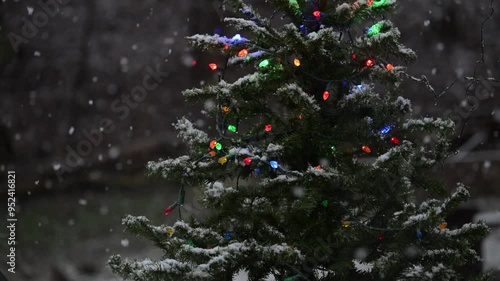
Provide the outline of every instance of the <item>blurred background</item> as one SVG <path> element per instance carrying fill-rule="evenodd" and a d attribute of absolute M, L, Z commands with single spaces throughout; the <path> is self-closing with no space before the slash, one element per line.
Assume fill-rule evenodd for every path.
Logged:
<path fill-rule="evenodd" d="M 1 270 L 10 280 L 57 281 L 116 281 L 106 264 L 109 255 L 118 253 L 128 257 L 156 257 L 162 254 L 145 241 L 122 233 L 121 219 L 127 214 L 144 215 L 158 224 L 171 223 L 177 216 L 164 217 L 163 210 L 177 198 L 178 183 L 151 180 L 145 176 L 145 164 L 149 161 L 181 155 L 185 150 L 170 125 L 185 114 L 205 130 L 211 125 L 199 115 L 201 107 L 184 105 L 181 90 L 217 81 L 216 75 L 206 65 L 221 58 L 213 54 L 202 54 L 187 47 L 184 36 L 200 33 L 234 35 L 234 31 L 226 28 L 220 18 L 232 14 L 219 8 L 220 1 L 127 0 L 85 1 L 55 0 L 4 0 L 0 5 L 0 173 L 5 176 L 8 170 L 15 170 L 17 183 L 17 231 L 16 274 L 6 274 L 7 233 L 5 227 L 0 228 Z M 481 24 L 490 12 L 490 0 L 435 0 L 415 1 L 400 1 L 397 15 L 391 18 L 402 32 L 402 42 L 417 52 L 420 60 L 409 68 L 409 73 L 417 77 L 426 74 L 438 95 L 459 78 L 436 103 L 435 97 L 423 84 L 410 80 L 405 83 L 407 97 L 413 101 L 415 115 L 450 117 L 457 123 L 456 153 L 434 171 L 452 187 L 458 180 L 471 186 L 472 199 L 448 220 L 450 227 L 473 220 L 487 220 L 493 231 L 479 246 L 484 261 L 468 271 L 492 270 L 500 272 L 500 109 L 500 82 L 483 81 L 466 90 L 468 84 L 464 77 L 473 76 L 475 63 L 481 56 Z M 500 78 L 500 48 L 499 44 L 500 12 L 496 12 L 483 27 L 485 64 L 478 65 L 476 78 Z M 195 200 L 188 199 L 184 208 L 187 213 L 203 214 Z M 1 202 L 6 202 L 6 177 L 2 176 Z M 270 11 L 263 0 L 253 2 L 262 11 Z M 131 99 L 131 93 L 140 93 L 141 101 Z M 422 142 L 433 141 L 429 136 L 423 136 Z M 500 11 L 500 3 L 493 6 Z"/>

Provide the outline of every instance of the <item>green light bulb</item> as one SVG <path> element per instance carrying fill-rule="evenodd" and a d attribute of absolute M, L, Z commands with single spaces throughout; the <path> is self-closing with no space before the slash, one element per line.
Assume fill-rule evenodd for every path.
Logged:
<path fill-rule="evenodd" d="M 368 29 L 367 35 L 371 37 L 372 36 L 379 34 L 382 28 L 382 22 L 381 24 L 380 22 L 372 26 Z"/>
<path fill-rule="evenodd" d="M 259 64 L 259 67 L 263 68 L 261 67 L 267 67 L 269 64 L 270 63 L 268 59 L 267 59 L 263 61 Z"/>
<path fill-rule="evenodd" d="M 236 132 L 236 126 L 232 125 L 229 125 L 228 128 L 228 130 L 232 132 Z"/>
<path fill-rule="evenodd" d="M 374 2 L 373 2 L 371 7 L 378 7 L 383 6 L 387 4 L 387 0 L 374 0 Z"/>
<path fill-rule="evenodd" d="M 217 143 L 215 147 L 216 147 L 217 150 L 221 150 L 222 148 L 222 144 L 218 143 Z"/>
<path fill-rule="evenodd" d="M 329 203 L 328 200 L 323 200 L 321 204 L 322 206 L 327 207 Z"/>

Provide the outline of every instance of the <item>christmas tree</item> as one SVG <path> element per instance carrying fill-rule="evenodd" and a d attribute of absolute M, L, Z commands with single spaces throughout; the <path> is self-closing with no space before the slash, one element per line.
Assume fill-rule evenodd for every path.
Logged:
<path fill-rule="evenodd" d="M 411 117 L 411 102 L 404 97 L 401 85 L 406 72 L 406 65 L 416 60 L 415 52 L 399 43 L 400 32 L 386 16 L 394 11 L 396 0 L 361 0 L 351 3 L 329 0 L 267 0 L 274 11 L 271 16 L 264 16 L 241 0 L 231 0 L 224 3 L 240 14 L 224 21 L 242 33 L 234 35 L 197 35 L 187 38 L 193 47 L 222 54 L 223 59 L 210 64 L 208 70 L 219 74 L 219 83 L 183 91 L 187 102 L 205 102 L 204 114 L 213 121 L 214 130 L 207 132 L 198 129 L 185 117 L 173 125 L 190 150 L 187 156 L 148 163 L 149 174 L 180 182 L 179 197 L 165 211 L 166 215 L 183 206 L 185 188 L 202 188 L 201 200 L 210 214 L 205 218 L 179 219 L 175 224 L 157 226 L 142 216 L 128 216 L 122 221 L 127 231 L 150 240 L 165 253 L 160 260 L 128 260 L 115 255 L 109 261 L 112 270 L 126 280 L 232 280 L 239 271 L 246 271 L 250 280 L 462 280 L 460 268 L 480 259 L 472 246 L 489 231 L 484 223 L 469 223 L 455 229 L 447 228 L 446 217 L 468 198 L 468 188 L 460 183 L 451 191 L 438 179 L 429 176 L 433 167 L 443 162 L 449 154 L 454 125 L 452 121 L 428 117 L 415 119 Z M 251 71 L 235 81 L 226 81 L 226 74 L 239 68 Z M 416 193 L 420 189 L 430 194 L 429 199 L 417 204 Z M 434 136 L 431 143 L 421 144 L 416 140 L 424 133 Z M 487 275 L 475 276 L 475 280 L 487 280 Z"/>

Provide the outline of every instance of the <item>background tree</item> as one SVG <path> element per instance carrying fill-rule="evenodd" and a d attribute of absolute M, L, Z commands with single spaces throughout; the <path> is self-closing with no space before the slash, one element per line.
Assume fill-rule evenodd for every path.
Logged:
<path fill-rule="evenodd" d="M 182 182 L 178 200 L 164 211 L 167 215 L 184 204 L 184 186 L 202 187 L 205 206 L 210 210 L 210 216 L 202 221 L 192 218 L 187 223 L 181 219 L 172 226 L 155 226 L 145 217 L 127 216 L 123 221 L 127 230 L 152 240 L 165 254 L 161 260 L 127 261 L 116 255 L 109 260 L 113 271 L 126 279 L 143 280 L 231 280 L 240 270 L 248 270 L 250 280 L 264 280 L 271 277 L 282 280 L 461 280 L 458 268 L 479 258 L 472 244 L 485 235 L 488 229 L 483 223 L 465 225 L 455 230 L 447 230 L 445 218 L 468 197 L 467 188 L 461 184 L 449 195 L 439 180 L 428 177 L 431 168 L 441 163 L 449 154 L 449 144 L 454 126 L 452 121 L 426 117 L 412 120 L 410 101 L 402 97 L 401 83 L 406 71 L 405 67 L 392 65 L 414 62 L 416 53 L 399 43 L 400 33 L 394 25 L 383 17 L 394 9 L 396 0 L 362 0 L 349 4 L 336 1 L 270 0 L 275 9 L 271 16 L 263 16 L 241 1 L 227 1 L 244 17 L 224 19 L 246 36 L 196 35 L 188 38 L 193 45 L 203 50 L 223 51 L 225 60 L 208 66 L 219 73 L 219 84 L 183 91 L 188 102 L 205 102 L 204 114 L 215 119 L 215 130 L 207 133 L 197 129 L 187 118 L 181 118 L 175 126 L 180 136 L 190 147 L 189 155 L 149 163 L 150 174 Z M 234 66 L 257 66 L 255 71 L 231 82 L 225 80 L 226 72 Z M 432 133 L 435 141 L 424 145 L 412 140 L 421 132 Z M 433 197 L 417 205 L 414 192 L 420 189 L 429 192 Z M 488 276 L 476 276 L 481 281 Z M 231 179 L 234 186 L 226 186 Z"/>

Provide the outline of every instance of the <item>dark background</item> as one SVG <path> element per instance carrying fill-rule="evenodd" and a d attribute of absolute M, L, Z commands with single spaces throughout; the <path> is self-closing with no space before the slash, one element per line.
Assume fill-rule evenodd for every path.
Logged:
<path fill-rule="evenodd" d="M 145 215 L 157 223 L 170 223 L 176 219 L 175 215 L 164 217 L 163 210 L 176 199 L 179 184 L 152 180 L 144 177 L 144 166 L 149 161 L 181 155 L 185 148 L 176 137 L 171 124 L 185 114 L 205 130 L 211 123 L 199 118 L 201 107 L 185 106 L 181 93 L 183 89 L 216 82 L 217 76 L 207 68 L 207 63 L 221 59 L 214 54 L 202 54 L 187 47 L 184 37 L 196 33 L 213 33 L 220 28 L 225 36 L 232 36 L 235 32 L 224 27 L 220 17 L 231 14 L 218 9 L 217 1 L 129 0 L 111 0 L 57 1 L 58 9 L 49 16 L 37 1 L 17 1 L 5 0 L 0 5 L 0 173 L 6 175 L 8 169 L 17 172 L 17 274 L 7 274 L 8 280 L 117 280 L 106 266 L 107 257 L 116 252 L 128 257 L 157 257 L 160 253 L 143 241 L 122 233 L 121 219 L 126 214 Z M 456 145 L 458 154 L 452 156 L 436 172 L 452 187 L 457 180 L 472 186 L 472 199 L 454 219 L 467 221 L 479 218 L 485 219 L 493 228 L 491 235 L 482 243 L 485 269 L 500 269 L 500 206 L 498 185 L 500 181 L 500 99 L 497 93 L 500 89 L 500 83 L 484 82 L 470 88 L 468 104 L 464 76 L 473 76 L 475 63 L 481 56 L 481 23 L 490 12 L 489 1 L 443 0 L 402 1 L 393 20 L 402 32 L 402 42 L 417 52 L 419 60 L 408 69 L 413 76 L 427 75 L 438 95 L 458 77 L 460 79 L 436 103 L 434 95 L 422 84 L 409 80 L 405 83 L 406 94 L 413 102 L 415 115 L 450 116 L 457 122 Z M 478 66 L 476 76 L 500 79 L 499 11 L 483 26 L 485 63 Z M 127 104 L 121 99 L 142 84 L 149 67 L 169 74 L 140 102 Z M 95 140 L 76 167 L 67 151 L 82 149 L 90 134 Z M 7 235 L 3 226 L 0 230 L 1 271 L 6 272 L 5 258 Z M 185 207 L 186 212 L 198 214 L 204 213 L 193 199 L 189 199 Z M 6 203 L 6 176 L 2 177 L 1 201 Z M 27 33 L 26 22 L 39 22 L 35 32 Z M 469 102 L 475 105 L 467 125 L 461 130 L 470 109 Z M 253 1 L 261 10 L 269 9 L 263 1 Z M 99 123 L 105 118 L 110 120 L 113 130 Z M 19 40 L 14 48 L 10 41 L 15 37 Z M 421 141 L 432 141 L 424 135 Z M 494 3 L 495 9 L 500 10 L 500 4 Z"/>

